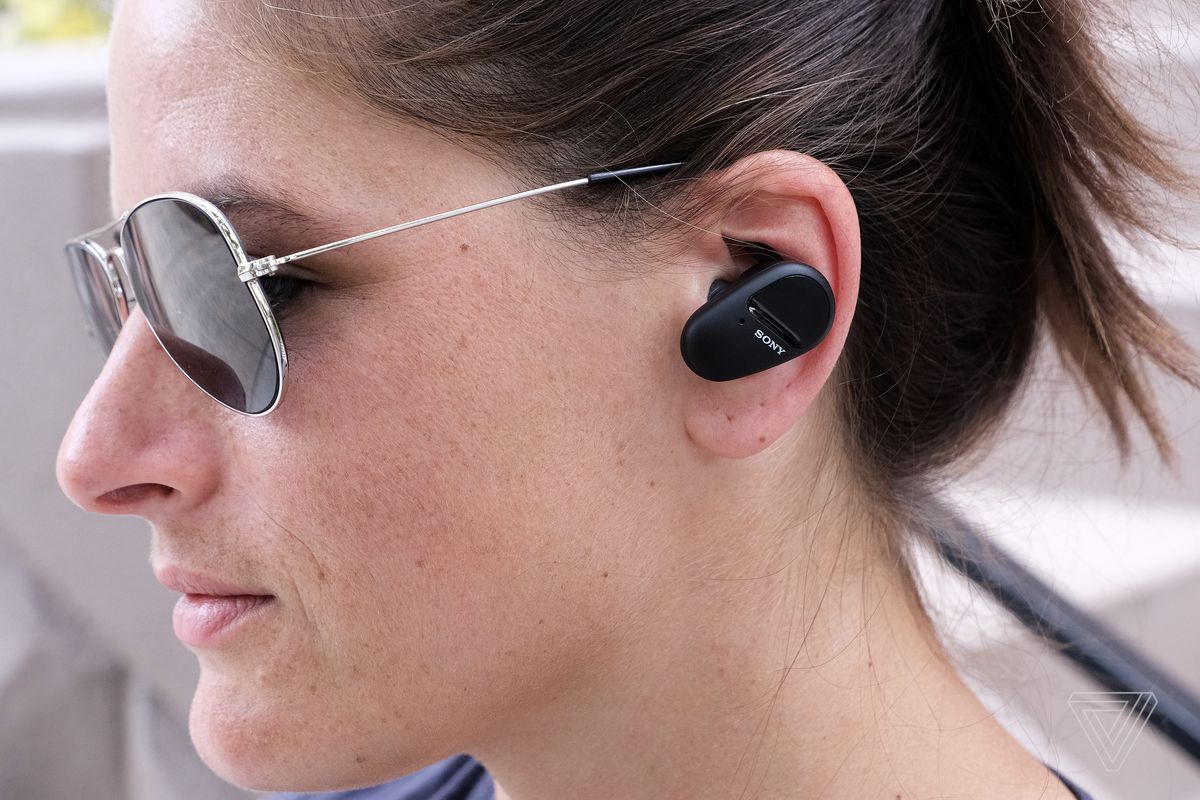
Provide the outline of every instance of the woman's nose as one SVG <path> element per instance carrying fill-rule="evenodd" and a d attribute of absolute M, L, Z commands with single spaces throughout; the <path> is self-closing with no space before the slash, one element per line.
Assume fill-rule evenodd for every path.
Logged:
<path fill-rule="evenodd" d="M 57 481 L 69 499 L 84 510 L 102 513 L 139 515 L 154 521 L 154 516 L 176 513 L 201 503 L 214 492 L 219 476 L 221 437 L 218 416 L 222 409 L 189 381 L 160 346 L 140 309 L 133 307 L 102 370 L 78 408 L 60 444 L 56 464 Z"/>

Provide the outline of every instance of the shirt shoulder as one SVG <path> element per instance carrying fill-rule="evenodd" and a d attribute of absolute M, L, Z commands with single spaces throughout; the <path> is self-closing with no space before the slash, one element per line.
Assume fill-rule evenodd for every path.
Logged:
<path fill-rule="evenodd" d="M 390 782 L 371 787 L 334 793 L 276 793 L 263 796 L 263 800 L 494 800 L 494 786 L 491 778 L 481 763 L 466 754 L 458 754 Z"/>
<path fill-rule="evenodd" d="M 459 754 L 387 783 L 366 788 L 342 792 L 309 794 L 277 793 L 265 796 L 263 800 L 495 800 L 493 782 L 483 765 L 466 754 Z M 1090 795 L 1061 773 L 1050 766 L 1052 771 L 1079 800 L 1095 800 Z"/>

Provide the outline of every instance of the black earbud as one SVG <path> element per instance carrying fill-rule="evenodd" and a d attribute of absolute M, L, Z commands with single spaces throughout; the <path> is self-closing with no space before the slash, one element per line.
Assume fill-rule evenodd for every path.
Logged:
<path fill-rule="evenodd" d="M 745 272 L 733 283 L 718 279 L 710 286 L 708 301 L 693 313 L 682 330 L 680 345 L 684 362 L 700 377 L 714 381 L 733 380 L 768 369 L 803 354 L 820 343 L 832 326 L 835 305 L 832 291 L 825 277 L 814 267 L 770 254 Z M 771 252 L 760 247 L 762 254 Z"/>

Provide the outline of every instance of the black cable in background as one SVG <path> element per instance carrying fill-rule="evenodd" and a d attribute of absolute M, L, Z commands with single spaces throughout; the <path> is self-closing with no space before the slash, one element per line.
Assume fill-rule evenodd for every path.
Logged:
<path fill-rule="evenodd" d="M 1057 649 L 1106 689 L 1118 692 L 1152 692 L 1158 703 L 1138 714 L 1200 764 L 1200 701 L 1121 640 L 1112 630 L 1061 596 L 993 543 L 980 530 L 943 502 L 932 500 L 926 504 L 931 540 L 944 560 L 988 592 L 1035 635 L 1059 645 Z"/>

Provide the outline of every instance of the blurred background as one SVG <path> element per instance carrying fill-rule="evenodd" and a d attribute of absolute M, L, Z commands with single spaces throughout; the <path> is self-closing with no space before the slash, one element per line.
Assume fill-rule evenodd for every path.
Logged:
<path fill-rule="evenodd" d="M 75 408 L 102 366 L 99 347 L 88 339 L 61 249 L 64 240 L 110 220 L 104 86 L 108 3 L 82 0 L 0 0 L 0 241 L 4 242 L 0 396 L 0 798 L 185 799 L 251 797 L 221 781 L 199 761 L 187 736 L 187 714 L 198 671 L 194 658 L 172 635 L 171 611 L 176 595 L 156 583 L 148 567 L 149 527 L 141 518 L 86 515 L 62 496 L 54 477 L 55 452 Z M 1133 463 L 1122 473 L 1099 412 L 1045 350 L 1028 390 L 992 449 L 944 491 L 951 502 L 1051 587 L 1103 621 L 1194 694 L 1200 686 L 1200 396 L 1151 369 L 1182 465 L 1177 476 L 1158 466 L 1149 438 L 1136 428 Z M 1119 708 L 1090 718 L 1110 740 L 1128 744 L 1116 769 L 1069 698 L 1100 687 L 1004 614 L 986 595 L 932 558 L 918 552 L 920 579 L 940 631 L 965 675 L 1005 725 L 1034 753 L 1080 783 L 1097 798 L 1200 798 L 1200 767 L 1148 726 L 1142 733 Z M 1126 100 L 1144 119 L 1186 147 L 1183 157 L 1200 174 L 1200 3 L 1161 0 L 1132 9 L 1136 41 L 1114 29 L 1108 43 Z M 1163 245 L 1136 248 L 1113 238 L 1127 253 L 1130 272 L 1156 306 L 1200 349 L 1200 254 Z M 1200 197 L 1172 199 L 1177 234 L 1200 244 Z"/>

